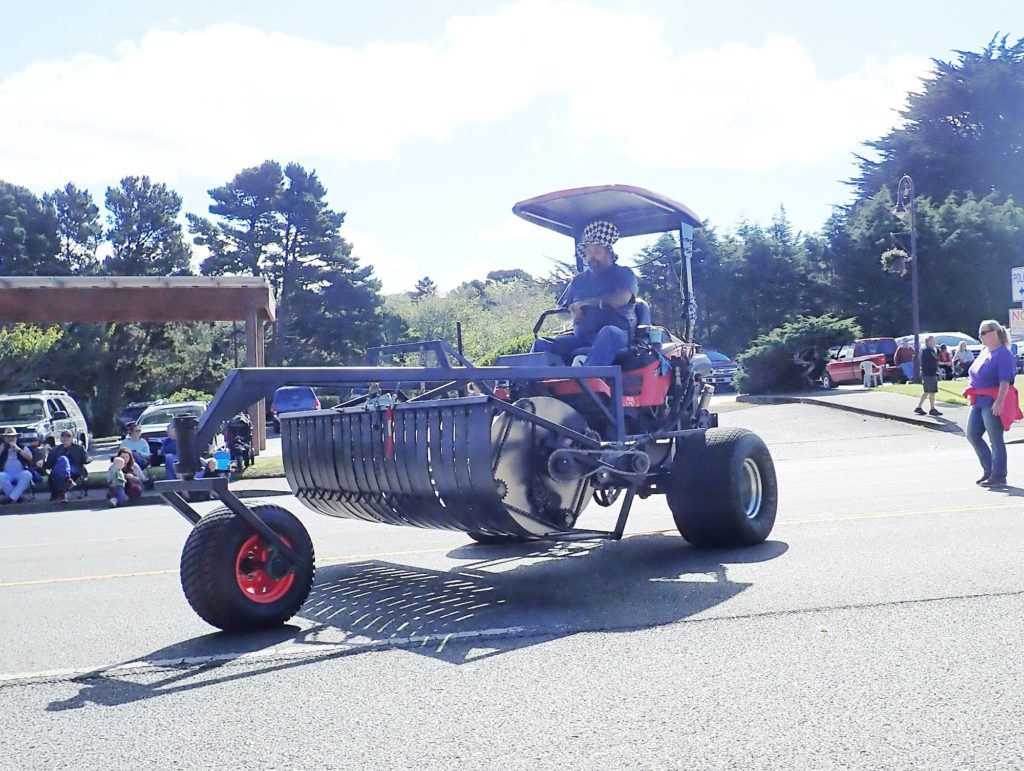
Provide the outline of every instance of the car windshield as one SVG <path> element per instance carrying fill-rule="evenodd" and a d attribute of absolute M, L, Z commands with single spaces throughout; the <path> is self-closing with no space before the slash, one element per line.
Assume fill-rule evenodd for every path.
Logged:
<path fill-rule="evenodd" d="M 858 355 L 870 355 L 885 354 L 890 357 L 895 353 L 896 347 L 896 341 L 892 339 L 884 339 L 880 340 L 873 340 L 863 341 L 858 344 Z"/>
<path fill-rule="evenodd" d="M 945 334 L 943 335 L 936 335 L 936 339 L 937 345 L 945 345 L 949 348 L 956 348 L 962 340 L 969 345 L 980 345 L 981 343 L 974 338 L 967 335 L 955 334 Z"/>
<path fill-rule="evenodd" d="M 292 404 L 306 402 L 312 403 L 315 399 L 315 394 L 311 388 L 307 387 L 282 387 L 276 391 L 274 399 L 275 403 L 287 403 Z"/>
<path fill-rule="evenodd" d="M 968 346 L 981 346 L 980 341 L 968 335 L 960 333 L 937 333 L 921 332 L 919 336 L 920 345 L 923 347 L 928 336 L 934 336 L 936 339 L 936 346 L 945 345 L 950 349 L 954 349 L 958 347 L 960 342 L 966 342 Z M 913 336 L 906 336 L 899 339 L 900 344 L 909 345 L 913 346 Z"/>
<path fill-rule="evenodd" d="M 201 405 L 171 405 L 154 411 L 141 417 L 138 424 L 143 427 L 151 427 L 155 425 L 164 427 L 176 417 L 187 414 L 191 414 L 198 417 L 205 411 L 206 407 Z"/>
<path fill-rule="evenodd" d="M 45 419 L 42 399 L 24 398 L 22 399 L 12 399 L 0 400 L 0 421 L 15 422 L 37 421 Z"/>

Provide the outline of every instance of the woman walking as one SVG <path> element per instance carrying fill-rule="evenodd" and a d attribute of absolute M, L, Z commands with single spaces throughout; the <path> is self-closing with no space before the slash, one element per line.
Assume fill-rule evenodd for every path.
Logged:
<path fill-rule="evenodd" d="M 984 320 L 979 326 L 979 336 L 985 347 L 971 366 L 968 374 L 970 386 L 963 392 L 971 404 L 966 434 L 979 459 L 984 474 L 976 483 L 991 488 L 1005 487 L 1007 479 L 1007 456 L 1003 436 L 1014 420 L 1019 420 L 1021 416 L 1018 394 L 1013 385 L 1016 373 L 1016 362 L 1009 348 L 1009 338 L 1005 329 L 996 320 Z M 987 432 L 988 443 L 984 440 Z"/>

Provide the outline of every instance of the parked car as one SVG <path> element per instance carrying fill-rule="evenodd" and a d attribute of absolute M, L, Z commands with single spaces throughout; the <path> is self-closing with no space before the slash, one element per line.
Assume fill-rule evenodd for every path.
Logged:
<path fill-rule="evenodd" d="M 66 429 L 72 431 L 77 442 L 87 449 L 91 438 L 86 419 L 78 404 L 67 392 L 60 390 L 42 390 L 30 392 L 0 395 L 0 430 L 11 425 L 17 430 L 25 444 L 39 446 L 51 437 L 57 444 L 61 432 Z"/>
<path fill-rule="evenodd" d="M 321 409 L 321 403 L 314 390 L 308 386 L 284 386 L 277 389 L 271 404 L 271 418 L 275 430 L 280 434 L 280 424 L 279 415 L 288 412 L 315 410 Z"/>
<path fill-rule="evenodd" d="M 162 400 L 156 401 L 146 401 L 130 402 L 123 407 L 116 418 L 117 425 L 120 435 L 126 435 L 129 424 L 137 422 L 137 421 L 146 408 L 154 404 L 163 404 Z"/>
<path fill-rule="evenodd" d="M 142 436 L 148 443 L 152 454 L 158 463 L 161 459 L 160 450 L 163 439 L 167 436 L 167 426 L 177 417 L 188 414 L 193 415 L 199 419 L 206 410 L 209 403 L 202 401 L 190 401 L 189 402 L 163 403 L 151 405 L 144 410 L 136 422 L 138 426 L 142 431 Z"/>
<path fill-rule="evenodd" d="M 735 388 L 735 379 L 739 370 L 739 365 L 729 357 L 718 350 L 702 348 L 702 352 L 709 357 L 711 365 L 711 374 L 703 379 L 715 386 L 724 386 L 730 388 Z"/>
<path fill-rule="evenodd" d="M 897 339 L 891 338 L 868 338 L 856 340 L 850 345 L 842 346 L 830 359 L 826 364 L 826 371 L 822 379 L 825 388 L 832 388 L 838 385 L 863 382 L 863 362 L 869 362 L 880 368 L 883 380 L 891 382 L 906 382 L 906 377 L 901 368 L 893 364 L 893 359 L 897 346 Z"/>
<path fill-rule="evenodd" d="M 961 332 L 919 332 L 919 343 L 923 347 L 927 337 L 935 336 L 937 346 L 945 344 L 950 351 L 954 352 L 961 342 L 966 342 L 970 350 L 977 355 L 983 347 L 982 343 L 975 338 Z M 913 345 L 913 334 L 896 337 L 897 345 Z"/>

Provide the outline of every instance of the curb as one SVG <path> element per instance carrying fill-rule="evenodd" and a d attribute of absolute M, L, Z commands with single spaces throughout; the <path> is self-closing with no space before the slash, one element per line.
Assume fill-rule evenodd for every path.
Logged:
<path fill-rule="evenodd" d="M 104 497 L 89 497 L 82 499 L 70 499 L 67 504 L 61 504 L 41 497 L 48 494 L 48 490 L 34 501 L 0 506 L 0 516 L 58 512 L 59 511 L 111 509 Z M 291 490 L 246 488 L 232 492 L 239 498 L 258 498 L 291 495 Z M 139 499 L 119 508 L 129 508 L 163 502 L 161 496 L 147 490 Z"/>
<path fill-rule="evenodd" d="M 919 417 L 911 415 L 901 415 L 879 410 L 874 410 L 826 399 L 805 396 L 773 395 L 744 395 L 735 397 L 737 402 L 756 404 L 773 404 L 796 403 L 808 404 L 906 423 L 933 430 L 954 433 L 963 433 L 962 429 L 952 421 L 937 422 L 935 419 L 923 420 Z"/>

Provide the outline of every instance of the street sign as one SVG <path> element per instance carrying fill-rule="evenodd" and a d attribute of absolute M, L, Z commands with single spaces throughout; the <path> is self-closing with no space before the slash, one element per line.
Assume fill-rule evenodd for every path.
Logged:
<path fill-rule="evenodd" d="M 1024 304 L 1024 267 L 1016 267 L 1011 269 L 1011 302 Z"/>
<path fill-rule="evenodd" d="M 1011 308 L 1009 311 L 1010 333 L 1013 336 L 1020 336 L 1024 337 L 1024 309 L 1020 308 Z"/>

